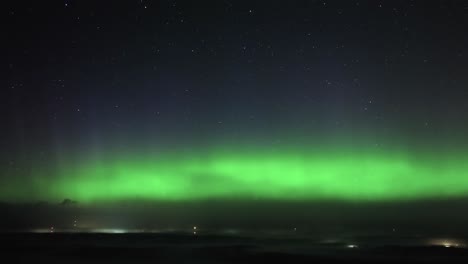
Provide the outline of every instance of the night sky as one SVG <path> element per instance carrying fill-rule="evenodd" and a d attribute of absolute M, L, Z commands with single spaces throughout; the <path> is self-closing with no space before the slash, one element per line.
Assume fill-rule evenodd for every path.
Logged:
<path fill-rule="evenodd" d="M 11 203 L 44 201 L 58 203 L 66 198 L 85 204 L 134 200 L 184 202 L 215 200 L 314 202 L 333 200 L 357 202 L 418 201 L 465 198 L 468 194 L 468 124 L 466 120 L 468 112 L 468 3 L 461 1 L 153 1 L 146 0 L 109 1 L 62 0 L 58 1 L 5 1 L 2 8 L 4 23 L 2 46 L 3 75 L 0 102 L 1 129 L 0 134 L 0 200 Z"/>

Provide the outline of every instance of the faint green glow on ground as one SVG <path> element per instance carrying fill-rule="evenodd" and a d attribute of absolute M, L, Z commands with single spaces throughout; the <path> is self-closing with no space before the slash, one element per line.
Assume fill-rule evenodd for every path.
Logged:
<path fill-rule="evenodd" d="M 3 183 L 0 189 L 0 200 L 28 200 L 33 199 L 59 201 L 66 197 L 80 202 L 111 201 L 130 199 L 145 199 L 159 201 L 175 201 L 211 199 L 248 199 L 315 200 L 328 199 L 352 201 L 386 201 L 462 197 L 468 194 L 468 160 L 459 155 L 443 156 L 408 156 L 400 152 L 368 151 L 355 152 L 351 151 L 309 151 L 305 150 L 261 151 L 247 150 L 225 151 L 176 152 L 165 155 L 117 155 L 100 159 L 92 158 L 87 160 L 62 162 L 53 171 L 39 170 L 30 172 L 35 179 L 18 177 Z"/>

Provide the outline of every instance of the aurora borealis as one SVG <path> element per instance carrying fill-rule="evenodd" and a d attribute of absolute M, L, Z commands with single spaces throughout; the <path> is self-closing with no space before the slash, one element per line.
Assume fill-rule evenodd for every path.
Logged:
<path fill-rule="evenodd" d="M 213 199 L 243 200 L 247 199 L 304 201 L 335 200 L 370 202 L 462 197 L 468 193 L 468 184 L 466 172 L 468 167 L 464 157 L 458 154 L 456 160 L 452 157 L 428 156 L 416 158 L 400 153 L 392 153 L 379 150 L 369 150 L 365 151 L 336 149 L 332 150 L 321 149 L 314 152 L 307 149 L 278 149 L 274 151 L 238 147 L 225 150 L 216 149 L 192 152 L 167 152 L 163 155 L 129 156 L 116 156 L 105 160 L 87 159 L 75 164 L 65 162 L 55 172 L 33 171 L 34 180 L 28 182 L 14 181 L 2 183 L 1 199 L 6 200 L 21 200 L 32 199 L 52 201 L 70 197 L 84 203 L 103 201 L 136 200 L 140 199 L 159 201 L 187 201 Z M 45 173 L 56 173 L 52 177 Z"/>
<path fill-rule="evenodd" d="M 298 203 L 340 201 L 360 204 L 461 199 L 468 198 L 468 103 L 468 49 L 466 4 L 459 1 L 270 1 L 175 1 L 101 1 L 10 1 L 4 10 L 8 23 L 4 60 L 6 76 L 0 98 L 1 135 L 0 158 L 0 202 L 13 203 L 58 202 L 69 199 L 88 205 L 126 201 L 177 202 L 220 201 L 261 201 Z"/>

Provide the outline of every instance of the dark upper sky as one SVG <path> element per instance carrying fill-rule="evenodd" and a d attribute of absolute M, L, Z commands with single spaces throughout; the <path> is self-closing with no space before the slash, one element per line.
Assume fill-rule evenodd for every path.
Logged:
<path fill-rule="evenodd" d="M 118 150 L 139 149 L 153 145 L 192 146 L 246 143 L 262 145 L 316 142 L 360 140 L 366 145 L 378 147 L 392 145 L 415 147 L 440 145 L 459 150 L 465 146 L 468 82 L 468 4 L 464 1 L 152 1 L 145 0 L 106 1 L 63 0 L 59 1 L 4 1 L 2 10 L 4 21 L 2 60 L 4 67 L 0 100 L 1 134 L 1 167 L 22 169 L 39 160 L 54 162 L 62 155 L 73 155 L 95 149 Z"/>
<path fill-rule="evenodd" d="M 465 134 L 467 69 L 468 23 L 468 5 L 463 1 L 161 1 L 70 1 L 7 1 L 2 9 L 4 21 L 3 55 L 4 71 L 1 110 L 4 151 L 17 149 L 18 144 L 48 149 L 54 141 L 78 139 L 88 142 L 94 137 L 133 137 L 137 134 L 171 139 L 190 130 L 192 135 L 182 137 L 189 141 L 195 137 L 211 139 L 228 135 L 243 138 L 268 134 L 273 141 L 285 131 L 299 134 L 342 133 L 380 133 L 384 139 L 389 131 L 405 139 L 416 134 L 437 137 L 458 131 L 454 136 Z"/>

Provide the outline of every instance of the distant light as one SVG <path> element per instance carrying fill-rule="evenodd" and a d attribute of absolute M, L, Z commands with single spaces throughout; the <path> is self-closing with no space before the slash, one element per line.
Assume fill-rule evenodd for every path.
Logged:
<path fill-rule="evenodd" d="M 195 231 L 192 233 L 195 235 L 198 233 Z"/>
<path fill-rule="evenodd" d="M 358 245 L 353 244 L 349 244 L 348 246 L 347 244 L 347 248 L 358 248 Z"/>
<path fill-rule="evenodd" d="M 96 233 L 102 233 L 117 234 L 128 233 L 128 230 L 124 229 L 113 229 L 105 228 L 103 229 L 95 229 L 91 230 L 91 232 Z"/>
<path fill-rule="evenodd" d="M 450 239 L 432 239 L 426 242 L 430 245 L 448 248 L 466 248 L 466 242 L 463 240 L 448 238 Z"/>
<path fill-rule="evenodd" d="M 197 226 L 194 226 L 193 229 L 196 230 L 197 230 Z"/>

